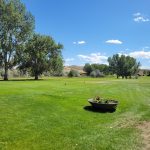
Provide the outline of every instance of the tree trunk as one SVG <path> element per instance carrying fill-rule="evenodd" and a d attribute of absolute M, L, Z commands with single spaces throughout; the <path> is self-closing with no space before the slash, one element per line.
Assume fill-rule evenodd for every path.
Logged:
<path fill-rule="evenodd" d="M 38 76 L 39 75 L 35 74 L 35 80 L 38 80 Z"/>
<path fill-rule="evenodd" d="M 4 72 L 5 70 L 4 75 L 4 80 L 7 81 L 8 79 L 8 70 L 7 63 L 5 63 L 5 68 Z"/>
<path fill-rule="evenodd" d="M 4 74 L 4 80 L 7 81 L 8 81 L 8 74 Z"/>

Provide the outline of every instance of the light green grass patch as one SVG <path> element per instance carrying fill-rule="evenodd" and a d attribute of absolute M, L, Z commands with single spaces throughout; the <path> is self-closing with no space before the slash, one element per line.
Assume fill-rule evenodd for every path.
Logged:
<path fill-rule="evenodd" d="M 138 129 L 136 128 L 136 124 L 141 121 L 146 120 L 150 120 L 150 78 L 130 79 L 118 79 L 100 78 L 96 79 L 88 78 L 52 78 L 38 81 L 29 80 L 25 81 L 10 81 L 6 82 L 0 81 L 0 149 L 13 150 L 43 150 L 48 149 L 75 150 L 92 150 L 96 149 L 109 150 L 136 150 L 141 149 L 141 143 Z M 86 100 L 95 96 L 99 95 L 103 97 L 117 99 L 119 103 L 116 113 L 103 113 L 88 111 L 83 108 L 90 105 Z"/>

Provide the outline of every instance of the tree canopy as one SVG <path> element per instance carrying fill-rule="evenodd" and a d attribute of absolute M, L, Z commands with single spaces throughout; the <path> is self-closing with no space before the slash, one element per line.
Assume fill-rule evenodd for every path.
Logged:
<path fill-rule="evenodd" d="M 129 75 L 130 79 L 132 75 L 136 75 L 138 71 L 140 64 L 141 63 L 137 62 L 135 58 L 128 56 L 123 55 L 119 56 L 119 54 L 117 54 L 113 55 L 114 56 L 108 58 L 108 59 L 110 70 L 112 73 L 117 75 L 117 79 L 120 75 L 123 79 L 125 77 L 126 79 Z"/>
<path fill-rule="evenodd" d="M 60 44 L 56 44 L 54 40 L 49 36 L 46 36 L 38 34 L 34 34 L 33 38 L 28 41 L 26 45 L 26 47 L 22 55 L 20 62 L 19 69 L 22 70 L 24 69 L 30 72 L 33 77 L 34 75 L 35 79 L 36 80 L 37 80 L 39 75 L 41 75 L 44 71 L 48 71 L 53 70 L 57 72 L 61 72 L 63 64 L 61 56 L 61 49 L 64 47 Z"/>
<path fill-rule="evenodd" d="M 100 72 L 103 74 L 107 75 L 108 73 L 109 75 L 109 66 L 108 66 L 105 64 L 92 64 L 86 63 L 83 69 L 87 74 L 89 76 L 92 72 L 92 75 L 99 71 Z"/>
<path fill-rule="evenodd" d="M 8 69 L 10 69 L 17 64 L 17 63 L 16 59 L 20 52 L 18 51 L 22 50 L 23 45 L 24 45 L 29 38 L 33 31 L 34 27 L 34 18 L 30 12 L 26 11 L 26 9 L 24 5 L 19 1 L 21 0 L 0 0 L 0 65 L 3 69 L 4 67 L 4 80 L 8 80 Z"/>

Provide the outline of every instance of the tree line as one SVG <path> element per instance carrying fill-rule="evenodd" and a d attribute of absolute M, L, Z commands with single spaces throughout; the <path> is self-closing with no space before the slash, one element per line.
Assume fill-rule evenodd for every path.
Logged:
<path fill-rule="evenodd" d="M 16 67 L 22 71 L 28 71 L 37 80 L 39 75 L 46 71 L 50 71 L 54 73 L 55 75 L 59 75 L 62 71 L 63 67 L 63 63 L 62 54 L 61 52 L 63 48 L 63 45 L 59 43 L 56 43 L 52 37 L 44 35 L 41 35 L 34 32 L 35 25 L 35 21 L 34 17 L 31 13 L 27 11 L 25 5 L 19 0 L 0 0 L 0 69 L 4 69 L 4 80 L 8 80 L 8 70 L 14 68 L 12 67 Z"/>
<path fill-rule="evenodd" d="M 103 77 L 104 75 L 108 75 L 109 73 L 109 66 L 105 64 L 92 64 L 86 63 L 83 69 L 87 74 L 87 76 L 96 77 Z"/>
<path fill-rule="evenodd" d="M 118 54 L 114 54 L 113 56 L 108 58 L 108 61 L 109 65 L 101 64 L 85 64 L 84 68 L 83 68 L 85 72 L 86 72 L 88 76 L 97 77 L 98 77 L 110 74 L 116 74 L 118 79 L 121 75 L 122 78 L 131 78 L 131 76 L 137 76 L 139 70 L 140 64 L 140 62 L 136 62 L 138 61 L 134 58 L 129 56 L 121 55 L 121 56 Z"/>

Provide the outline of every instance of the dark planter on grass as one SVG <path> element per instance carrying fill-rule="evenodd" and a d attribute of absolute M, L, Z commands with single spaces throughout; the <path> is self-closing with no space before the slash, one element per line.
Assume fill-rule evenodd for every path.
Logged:
<path fill-rule="evenodd" d="M 104 111 L 115 111 L 118 104 L 118 101 L 114 100 L 108 100 L 98 101 L 98 102 L 93 99 L 88 99 L 88 101 L 92 106 L 93 108 L 98 109 Z"/>

